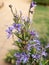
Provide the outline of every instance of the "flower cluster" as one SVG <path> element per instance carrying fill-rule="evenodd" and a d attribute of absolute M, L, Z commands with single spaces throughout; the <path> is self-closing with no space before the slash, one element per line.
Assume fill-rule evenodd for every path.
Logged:
<path fill-rule="evenodd" d="M 27 63 L 29 59 L 29 54 L 27 54 L 24 52 L 20 53 L 16 53 L 14 56 L 17 58 L 16 65 L 20 65 L 20 63 Z"/>
<path fill-rule="evenodd" d="M 22 16 L 22 12 L 21 11 L 19 17 L 17 13 L 15 14 L 12 9 L 12 5 L 9 5 L 9 6 L 11 9 L 12 15 L 13 13 L 14 19 L 13 17 L 14 23 L 10 26 L 12 27 L 7 27 L 9 28 L 5 31 L 8 33 L 8 38 L 13 35 L 17 36 L 18 38 L 18 40 L 16 40 L 15 39 L 14 44 L 18 46 L 19 50 L 18 48 L 18 52 L 15 53 L 14 56 L 16 59 L 15 60 L 15 64 L 18 65 L 38 65 L 36 64 L 40 65 L 45 65 L 45 63 L 43 64 L 44 60 L 46 62 L 44 59 L 48 54 L 47 55 L 46 49 L 49 48 L 49 45 L 48 45 L 44 47 L 43 46 L 38 38 L 39 38 L 39 37 L 38 33 L 34 30 L 29 29 L 32 28 L 29 26 L 31 26 L 30 22 L 31 24 L 30 20 L 30 16 L 26 17 L 26 19 Z M 31 8 L 37 5 L 35 4 L 37 3 L 33 2 L 30 4 L 29 13 L 30 15 L 31 11 Z M 36 63 L 35 64 L 35 62 L 36 62 Z"/>

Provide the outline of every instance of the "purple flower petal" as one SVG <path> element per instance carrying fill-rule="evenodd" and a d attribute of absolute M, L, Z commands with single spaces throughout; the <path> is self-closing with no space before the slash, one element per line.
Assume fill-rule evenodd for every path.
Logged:
<path fill-rule="evenodd" d="M 20 57 L 20 53 L 15 53 L 14 55 L 18 60 Z"/>
<path fill-rule="evenodd" d="M 20 65 L 21 63 L 20 59 L 16 61 L 16 65 Z"/>
<path fill-rule="evenodd" d="M 16 29 L 18 30 L 16 31 L 21 31 L 21 24 L 19 24 L 13 23 L 13 27 Z"/>
<path fill-rule="evenodd" d="M 36 6 L 36 3 L 35 2 L 31 2 L 30 7 L 30 9 L 35 6 Z"/>
<path fill-rule="evenodd" d="M 26 48 L 29 52 L 30 51 L 33 45 L 33 44 L 28 43 L 26 46 Z"/>
<path fill-rule="evenodd" d="M 40 41 L 38 40 L 33 40 L 33 42 L 34 42 L 38 45 L 40 45 Z"/>
<path fill-rule="evenodd" d="M 7 30 L 6 30 L 8 37 L 9 38 L 12 34 L 13 29 L 14 29 L 12 25 L 10 28 L 9 26 Z"/>
<path fill-rule="evenodd" d="M 46 47 L 45 45 L 45 48 L 49 48 L 49 42 Z"/>
<path fill-rule="evenodd" d="M 39 59 L 40 57 L 40 55 L 38 54 L 32 54 L 32 57 L 35 59 Z"/>
<path fill-rule="evenodd" d="M 42 51 L 42 56 L 47 56 L 47 53 L 44 51 Z"/>
<path fill-rule="evenodd" d="M 16 63 L 18 64 L 22 62 L 25 63 L 27 63 L 29 58 L 29 55 L 24 52 L 20 53 L 17 53 L 13 56 L 15 56 L 17 60 Z"/>
<path fill-rule="evenodd" d="M 28 59 L 29 59 L 29 55 L 28 55 L 24 52 L 20 55 L 22 55 L 21 58 L 21 60 L 24 62 L 22 63 L 27 63 Z"/>
<path fill-rule="evenodd" d="M 31 31 L 30 34 L 31 35 L 35 36 L 35 32 L 33 31 Z"/>

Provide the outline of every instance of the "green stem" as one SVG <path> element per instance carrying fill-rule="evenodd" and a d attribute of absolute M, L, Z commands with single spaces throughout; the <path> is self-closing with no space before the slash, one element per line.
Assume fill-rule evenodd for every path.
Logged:
<path fill-rule="evenodd" d="M 47 60 L 44 65 L 48 63 L 49 61 L 49 60 Z"/>
<path fill-rule="evenodd" d="M 15 17 L 15 15 L 11 6 L 11 11 L 14 17 Z"/>

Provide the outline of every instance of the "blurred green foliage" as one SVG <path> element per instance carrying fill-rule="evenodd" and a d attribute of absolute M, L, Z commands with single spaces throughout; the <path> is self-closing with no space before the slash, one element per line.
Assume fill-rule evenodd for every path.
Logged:
<path fill-rule="evenodd" d="M 49 42 L 49 6 L 43 6 L 37 5 L 36 9 L 35 7 L 35 12 L 33 16 L 33 22 L 34 20 L 33 25 L 33 27 L 39 32 L 40 36 L 42 39 L 44 43 L 44 44 L 48 42 Z"/>
<path fill-rule="evenodd" d="M 49 0 L 32 0 L 38 3 L 36 4 L 48 5 L 49 5 Z"/>

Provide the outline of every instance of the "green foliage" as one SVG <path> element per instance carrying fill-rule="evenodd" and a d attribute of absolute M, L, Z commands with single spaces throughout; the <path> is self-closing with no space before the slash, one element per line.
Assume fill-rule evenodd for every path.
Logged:
<path fill-rule="evenodd" d="M 5 62 L 10 63 L 13 65 L 15 65 L 15 63 L 16 57 L 15 59 L 14 55 L 17 51 L 13 49 L 14 50 L 8 50 L 10 51 L 6 54 L 5 61 Z"/>
<path fill-rule="evenodd" d="M 44 7 L 46 6 L 42 6 L 38 5 L 35 10 L 35 12 L 33 17 L 34 23 L 33 21 L 33 26 L 40 34 L 40 38 L 43 38 L 43 42 L 45 39 L 45 44 L 47 40 L 48 43 L 49 39 L 49 7 L 48 6 Z"/>
<path fill-rule="evenodd" d="M 49 0 L 32 0 L 38 3 L 37 4 L 45 5 L 49 5 Z"/>

